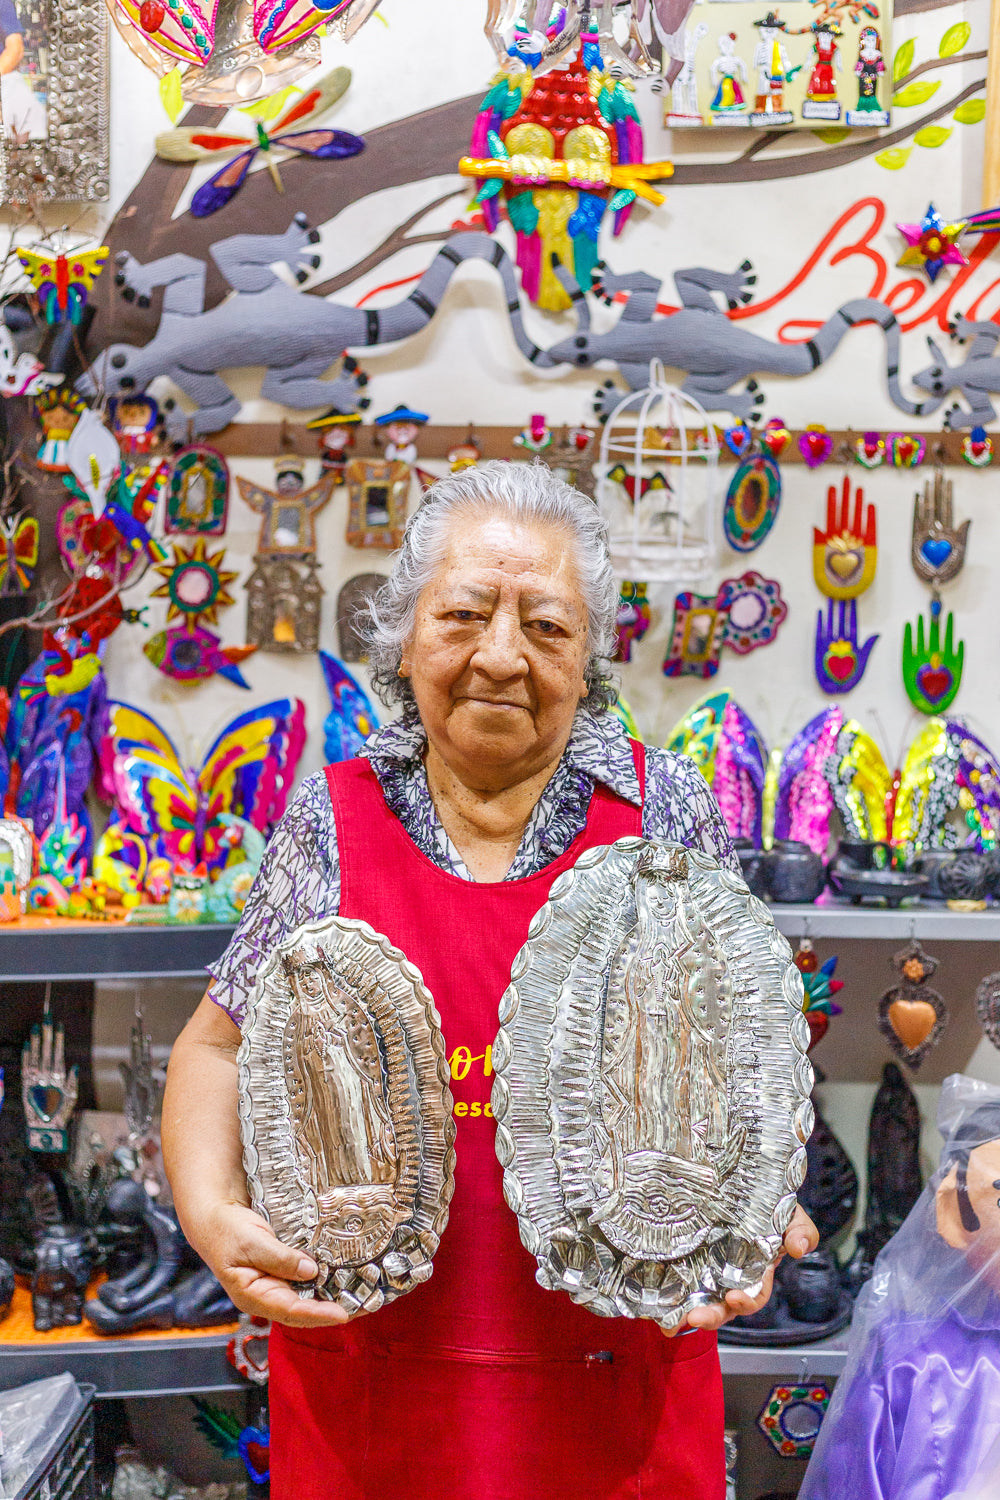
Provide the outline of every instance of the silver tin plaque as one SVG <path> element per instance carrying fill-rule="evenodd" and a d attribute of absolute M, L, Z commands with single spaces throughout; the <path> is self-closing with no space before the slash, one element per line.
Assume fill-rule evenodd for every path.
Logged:
<path fill-rule="evenodd" d="M 239 1055 L 239 1108 L 245 1165 L 253 1207 L 269 1220 L 279 1240 L 311 1255 L 320 1265 L 320 1275 L 303 1293 L 337 1301 L 350 1313 L 372 1312 L 429 1278 L 454 1187 L 455 1135 L 449 1079 L 437 1012 L 418 970 L 385 938 L 362 921 L 333 917 L 301 925 L 267 960 L 250 999 Z"/>
<path fill-rule="evenodd" d="M 538 1261 L 537 1280 L 605 1316 L 649 1317 L 670 1329 L 697 1305 L 719 1301 L 730 1288 L 756 1294 L 793 1214 L 813 1117 L 802 981 L 786 941 L 744 882 L 704 853 L 629 837 L 587 852 L 556 881 L 513 965 L 492 1056 L 496 1074 L 492 1099 L 506 1200 L 518 1217 L 522 1242 Z"/>

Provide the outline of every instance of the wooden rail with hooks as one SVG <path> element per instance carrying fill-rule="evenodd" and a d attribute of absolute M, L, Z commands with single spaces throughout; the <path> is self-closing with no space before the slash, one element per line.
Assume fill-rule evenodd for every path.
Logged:
<path fill-rule="evenodd" d="M 204 440 L 229 458 L 276 457 L 292 451 L 305 458 L 318 454 L 320 434 L 303 423 L 284 420 L 276 422 L 237 422 Z M 422 428 L 417 439 L 418 460 L 444 460 L 453 447 L 474 440 L 484 459 L 498 458 L 528 460 L 534 456 L 529 448 L 516 446 L 514 440 L 524 429 L 511 426 L 468 424 L 458 426 L 429 424 Z M 922 468 L 940 463 L 946 466 L 961 465 L 965 433 L 902 428 L 891 428 L 923 438 L 926 447 Z M 828 432 L 833 441 L 832 454 L 823 469 L 854 462 L 854 449 L 862 430 L 841 429 Z M 353 429 L 355 441 L 347 456 L 368 457 L 380 455 L 384 439 L 380 430 L 365 422 Z M 805 462 L 797 444 L 801 430 L 790 430 L 790 440 L 779 458 L 780 465 L 802 466 Z M 720 462 L 731 465 L 738 460 L 720 439 Z M 556 445 L 565 434 L 565 426 L 557 424 L 552 428 Z M 1000 473 L 1000 433 L 993 434 L 997 450 L 997 468 Z M 600 433 L 598 428 L 591 452 L 595 458 Z M 693 448 L 696 434 L 689 433 L 689 443 Z M 887 456 L 883 467 L 891 467 Z M 759 442 L 761 429 L 754 433 Z"/>

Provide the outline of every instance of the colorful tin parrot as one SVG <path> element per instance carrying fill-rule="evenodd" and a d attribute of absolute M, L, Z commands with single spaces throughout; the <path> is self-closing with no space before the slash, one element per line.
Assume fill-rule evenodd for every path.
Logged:
<path fill-rule="evenodd" d="M 536 77 L 529 65 L 519 71 L 504 69 L 496 76 L 482 104 L 472 135 L 469 157 L 463 158 L 459 171 L 478 180 L 477 202 L 481 204 L 487 230 L 493 233 L 499 221 L 501 195 L 517 238 L 517 261 L 525 294 L 540 307 L 553 312 L 567 308 L 570 299 L 554 275 L 553 256 L 570 269 L 581 288 L 589 291 L 598 259 L 598 232 L 608 209 L 614 214 L 614 235 L 620 235 L 638 195 L 660 205 L 664 200 L 648 183 L 672 175 L 669 162 L 643 164 L 643 135 L 633 98 L 633 84 L 607 72 L 597 43 L 587 39 L 570 64 Z"/>

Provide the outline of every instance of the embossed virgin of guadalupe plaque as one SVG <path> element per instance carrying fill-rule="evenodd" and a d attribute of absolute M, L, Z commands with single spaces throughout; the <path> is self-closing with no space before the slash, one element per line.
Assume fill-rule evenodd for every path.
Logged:
<path fill-rule="evenodd" d="M 629 837 L 586 853 L 555 882 L 513 966 L 492 1056 L 496 1074 L 492 1099 L 506 1200 L 518 1217 L 522 1243 L 538 1259 L 538 1281 L 605 1316 L 649 1317 L 670 1329 L 694 1306 L 719 1301 L 730 1288 L 755 1293 L 779 1250 L 806 1170 L 805 1144 L 813 1122 L 808 1026 L 802 1013 L 802 982 L 787 943 L 744 881 L 701 852 Z"/>
<path fill-rule="evenodd" d="M 269 1220 L 279 1240 L 309 1254 L 320 1265 L 320 1275 L 302 1294 L 338 1301 L 349 1313 L 372 1312 L 429 1278 L 454 1188 L 455 1135 L 449 1077 L 437 1012 L 418 970 L 384 937 L 360 920 L 333 917 L 301 925 L 268 959 L 252 992 L 239 1053 L 239 1108 L 245 1165 L 253 1207 Z"/>

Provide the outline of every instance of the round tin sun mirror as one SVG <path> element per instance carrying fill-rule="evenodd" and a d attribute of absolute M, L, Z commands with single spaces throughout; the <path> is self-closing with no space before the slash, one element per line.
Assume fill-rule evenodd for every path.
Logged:
<path fill-rule="evenodd" d="M 239 1108 L 245 1165 L 253 1207 L 268 1219 L 279 1239 L 316 1259 L 321 1273 L 302 1293 L 335 1300 L 350 1314 L 374 1311 L 429 1278 L 454 1187 L 454 1127 L 448 1070 L 436 1009 L 417 969 L 384 937 L 359 920 L 332 917 L 301 925 L 267 960 L 251 996 L 239 1056 Z"/>
<path fill-rule="evenodd" d="M 730 1288 L 755 1293 L 779 1251 L 806 1168 L 805 1147 L 813 1122 L 808 1027 L 802 1013 L 802 982 L 787 943 L 745 883 L 704 853 L 629 837 L 587 852 L 555 882 L 513 966 L 492 1054 L 496 1075 L 492 1099 L 506 1200 L 518 1216 L 522 1242 L 537 1259 L 539 1282 L 606 1316 L 651 1317 L 668 1329 L 696 1305 L 719 1301 Z"/>

